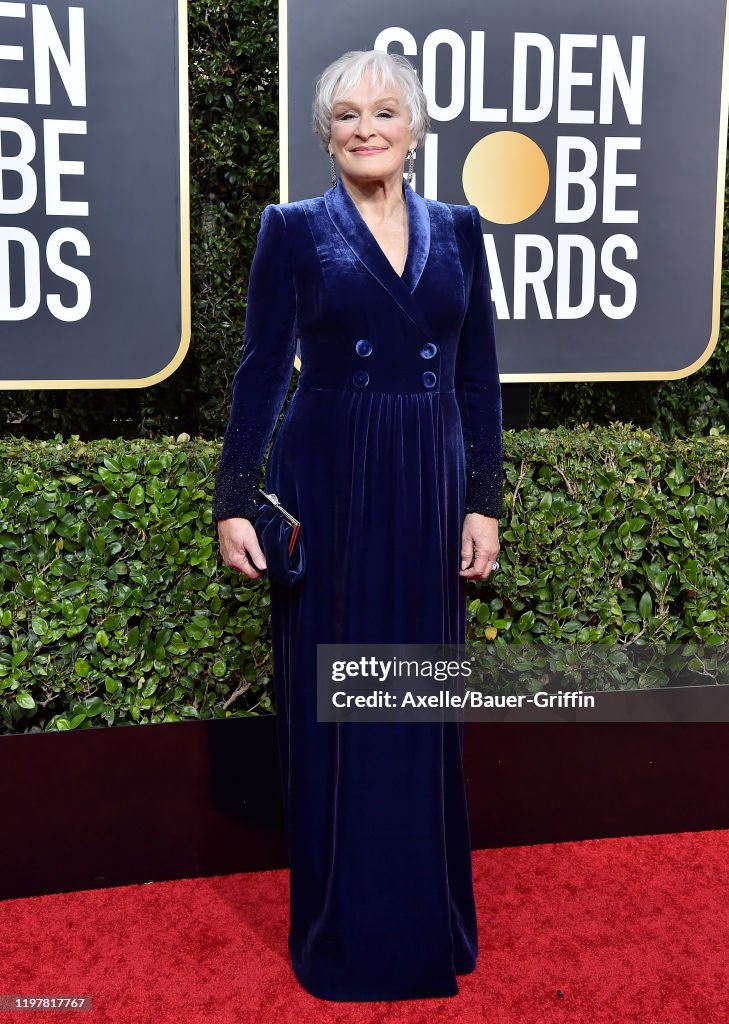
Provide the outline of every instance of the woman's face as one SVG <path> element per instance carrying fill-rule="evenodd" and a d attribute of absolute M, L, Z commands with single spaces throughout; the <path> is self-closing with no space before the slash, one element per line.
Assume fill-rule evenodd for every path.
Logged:
<path fill-rule="evenodd" d="M 337 99 L 333 106 L 331 118 L 331 135 L 329 147 L 335 158 L 343 176 L 364 182 L 383 180 L 401 175 L 408 150 L 415 147 L 415 140 L 408 127 L 409 116 L 400 87 L 393 85 L 375 87 L 365 74 L 352 92 Z"/>

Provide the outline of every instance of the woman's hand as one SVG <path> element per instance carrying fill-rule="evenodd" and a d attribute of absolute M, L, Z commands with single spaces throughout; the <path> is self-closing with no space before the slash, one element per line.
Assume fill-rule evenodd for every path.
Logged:
<path fill-rule="evenodd" d="M 235 517 L 218 520 L 217 527 L 221 553 L 224 563 L 228 566 L 242 572 L 251 579 L 258 579 L 263 573 L 256 570 L 255 565 L 264 570 L 266 566 L 265 557 L 259 543 L 253 524 L 246 518 Z"/>
<path fill-rule="evenodd" d="M 471 512 L 465 515 L 462 531 L 461 550 L 461 569 L 459 574 L 463 577 L 477 579 L 486 578 L 490 573 L 500 548 L 498 537 L 498 519 Z"/>

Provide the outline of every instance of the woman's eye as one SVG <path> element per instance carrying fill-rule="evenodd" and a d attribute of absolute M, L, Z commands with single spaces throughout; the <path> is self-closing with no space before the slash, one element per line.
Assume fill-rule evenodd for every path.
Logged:
<path fill-rule="evenodd" d="M 348 120 L 356 116 L 353 112 L 345 112 L 337 115 L 337 120 Z M 394 116 L 392 112 L 388 111 L 380 111 L 376 116 L 383 117 L 389 119 Z"/>

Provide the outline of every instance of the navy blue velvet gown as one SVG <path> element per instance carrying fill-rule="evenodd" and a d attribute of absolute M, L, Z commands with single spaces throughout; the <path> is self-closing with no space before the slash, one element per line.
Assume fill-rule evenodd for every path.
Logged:
<path fill-rule="evenodd" d="M 408 254 L 402 277 L 390 264 L 340 180 L 321 197 L 265 207 L 250 276 L 243 357 L 233 382 L 231 408 L 214 492 L 213 518 L 254 517 L 263 459 L 288 390 L 298 341 L 302 360 L 298 384 L 271 446 L 264 482 L 301 521 L 308 575 L 293 589 L 271 584 L 271 617 L 275 694 L 290 868 L 290 957 L 297 979 L 313 996 L 337 1000 L 388 1000 L 457 995 L 457 974 L 474 970 L 478 949 L 469 832 L 462 765 L 463 723 L 316 722 L 316 643 L 466 643 L 466 581 L 459 576 L 462 522 L 466 511 L 501 516 L 502 463 L 501 400 L 488 272 L 478 209 L 423 199 L 403 181 L 408 213 Z"/>

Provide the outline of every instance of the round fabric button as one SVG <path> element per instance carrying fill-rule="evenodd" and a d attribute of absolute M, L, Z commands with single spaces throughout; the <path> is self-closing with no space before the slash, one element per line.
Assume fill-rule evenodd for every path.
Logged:
<path fill-rule="evenodd" d="M 352 381 L 356 386 L 361 388 L 366 387 L 369 381 L 369 376 L 365 370 L 356 370 L 352 376 Z"/>
<path fill-rule="evenodd" d="M 420 349 L 420 355 L 424 358 L 429 359 L 436 355 L 437 351 L 437 347 L 434 343 L 430 342 L 426 342 Z"/>
<path fill-rule="evenodd" d="M 370 355 L 373 349 L 372 343 L 366 339 L 361 339 L 356 342 L 356 351 L 360 356 L 365 357 Z"/>
<path fill-rule="evenodd" d="M 423 373 L 422 378 L 423 383 L 426 388 L 432 388 L 435 384 L 437 380 L 436 374 L 431 371 L 427 371 Z"/>

